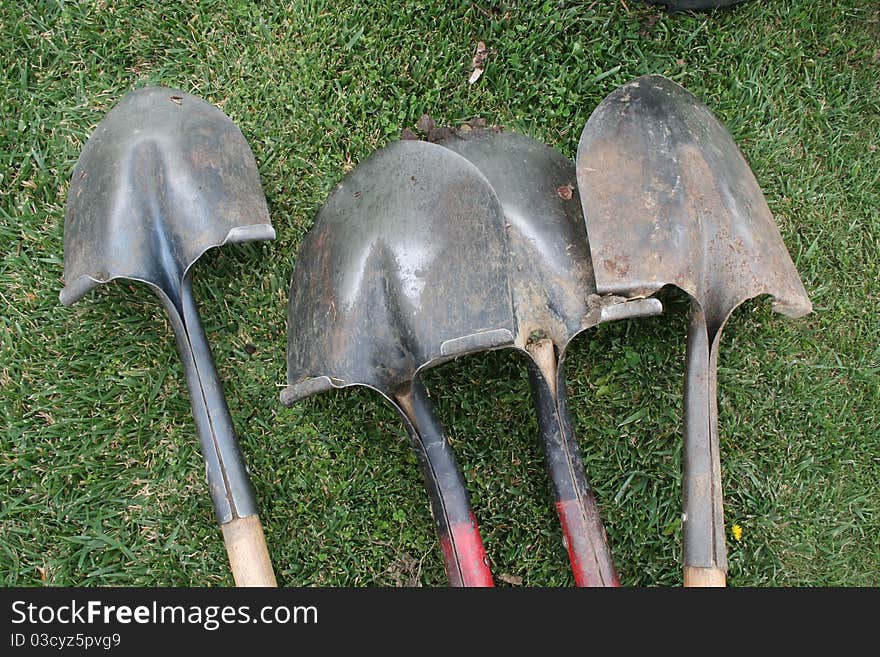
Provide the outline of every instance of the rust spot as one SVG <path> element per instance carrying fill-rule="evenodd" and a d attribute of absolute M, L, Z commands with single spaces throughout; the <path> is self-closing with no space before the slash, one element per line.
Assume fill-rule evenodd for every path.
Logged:
<path fill-rule="evenodd" d="M 613 258 L 603 260 L 603 266 L 606 271 L 615 275 L 621 278 L 626 276 L 630 268 L 628 260 L 625 256 L 618 255 Z"/>
<path fill-rule="evenodd" d="M 315 250 L 320 253 L 324 252 L 325 248 L 325 244 L 327 239 L 327 236 L 325 232 L 320 232 L 317 236 L 315 243 Z M 361 194 L 360 192 L 356 192 L 355 195 Z"/>
<path fill-rule="evenodd" d="M 556 190 L 556 194 L 561 198 L 567 201 L 572 199 L 573 193 L 573 186 L 569 184 L 559 186 Z"/>

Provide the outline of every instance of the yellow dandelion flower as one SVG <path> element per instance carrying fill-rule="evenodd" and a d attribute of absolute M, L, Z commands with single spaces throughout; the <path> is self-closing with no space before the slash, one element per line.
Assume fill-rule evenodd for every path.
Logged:
<path fill-rule="evenodd" d="M 738 542 L 742 540 L 743 528 L 738 524 L 734 524 L 732 527 L 732 533 L 734 540 Z"/>

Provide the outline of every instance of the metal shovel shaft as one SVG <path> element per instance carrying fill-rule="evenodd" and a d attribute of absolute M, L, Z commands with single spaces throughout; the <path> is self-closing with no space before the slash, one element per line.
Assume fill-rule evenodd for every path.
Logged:
<path fill-rule="evenodd" d="M 253 488 L 238 443 L 222 386 L 200 318 L 192 290 L 191 274 L 184 278 L 179 301 L 179 308 L 164 294 L 159 295 L 165 305 L 172 324 L 190 395 L 191 406 L 205 464 L 208 483 L 218 522 L 223 529 L 230 560 L 237 585 L 264 586 L 277 586 L 259 518 Z"/>
<path fill-rule="evenodd" d="M 551 479 L 556 508 L 576 585 L 580 587 L 597 586 L 620 586 L 596 500 L 588 481 L 567 404 L 566 386 L 563 368 L 557 366 L 553 345 L 547 340 L 541 350 L 532 350 L 533 360 L 529 360 L 529 378 L 545 455 L 546 468 Z"/>
<path fill-rule="evenodd" d="M 727 568 L 726 547 L 724 525 L 717 397 L 717 354 L 720 332 L 710 341 L 705 315 L 699 305 L 692 301 L 687 341 L 684 405 L 683 474 L 682 486 L 683 500 L 683 561 L 686 580 L 703 580 L 709 577 L 713 584 L 724 585 Z"/>
<path fill-rule="evenodd" d="M 425 487 L 428 494 L 450 586 L 494 586 L 486 553 L 469 499 L 465 482 L 450 445 L 421 383 L 416 379 L 407 393 L 395 397 L 403 414 L 412 445 L 420 464 Z"/>
<path fill-rule="evenodd" d="M 218 523 L 223 524 L 232 520 L 258 514 L 253 491 L 235 434 L 222 387 L 192 292 L 191 278 L 187 276 L 184 282 L 180 299 L 181 309 L 176 308 L 168 297 L 162 296 L 172 324 L 190 395 L 193 414 L 206 466 L 207 477 Z"/>

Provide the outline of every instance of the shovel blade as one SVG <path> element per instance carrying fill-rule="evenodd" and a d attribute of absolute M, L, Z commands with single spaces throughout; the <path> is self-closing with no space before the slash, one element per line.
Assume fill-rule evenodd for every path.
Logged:
<path fill-rule="evenodd" d="M 506 231 L 510 246 L 509 276 L 518 328 L 517 347 L 524 348 L 534 334 L 549 338 L 562 351 L 575 334 L 592 324 L 589 300 L 595 296 L 595 287 L 581 208 L 577 196 L 574 164 L 550 147 L 526 136 L 492 128 L 457 133 L 440 143 L 469 160 L 484 174 L 494 188 L 503 207 L 507 221 Z"/>
<path fill-rule="evenodd" d="M 700 101 L 676 83 L 652 74 L 636 79 L 610 94 L 591 115 L 581 136 L 577 158 L 577 173 L 598 292 L 645 297 L 670 284 L 683 289 L 704 308 L 711 335 L 719 329 L 732 310 L 744 300 L 766 293 L 774 297 L 773 309 L 795 318 L 810 312 L 811 304 L 759 186 L 749 166 L 727 130 Z"/>
<path fill-rule="evenodd" d="M 86 143 L 74 169 L 69 191 L 64 229 L 64 276 L 66 284 L 59 297 L 68 306 L 99 284 L 121 277 L 145 282 L 176 301 L 187 270 L 207 249 L 229 243 L 275 238 L 253 153 L 238 127 L 218 108 L 179 90 L 155 87 L 131 91 L 106 115 Z"/>
<path fill-rule="evenodd" d="M 289 406 L 301 398 L 334 387 L 365 385 L 383 394 L 402 415 L 419 461 L 452 585 L 491 585 L 492 579 L 464 480 L 418 376 L 419 370 L 466 353 L 512 345 L 515 328 L 507 278 L 503 211 L 489 183 L 469 161 L 437 145 L 401 140 L 378 151 L 347 175 L 328 198 L 301 246 L 291 283 L 288 310 L 287 388 L 281 393 L 281 402 Z"/>
<path fill-rule="evenodd" d="M 495 193 L 482 174 L 466 160 L 442 147 L 423 142 L 399 141 L 379 150 L 345 177 L 321 209 L 300 250 L 291 284 L 288 311 L 288 386 L 281 399 L 288 406 L 300 398 L 334 386 L 365 385 L 389 396 L 406 390 L 420 369 L 469 352 L 512 344 L 515 328 L 507 279 L 507 249 L 504 237 L 504 216 Z"/>

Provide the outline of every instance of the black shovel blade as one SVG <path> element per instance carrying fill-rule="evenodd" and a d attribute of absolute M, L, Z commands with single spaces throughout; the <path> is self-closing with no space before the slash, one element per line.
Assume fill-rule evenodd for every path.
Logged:
<path fill-rule="evenodd" d="M 489 180 L 501 201 L 507 222 L 506 232 L 509 240 L 511 264 L 509 274 L 518 331 L 516 343 L 522 350 L 531 338 L 538 336 L 549 338 L 561 349 L 585 326 L 598 323 L 597 313 L 591 313 L 590 301 L 595 302 L 595 287 L 581 208 L 576 193 L 575 169 L 573 163 L 551 148 L 527 136 L 486 127 L 457 133 L 440 143 L 471 161 Z"/>
<path fill-rule="evenodd" d="M 492 188 L 475 166 L 445 148 L 424 142 L 400 140 L 376 152 L 347 175 L 329 197 L 299 250 L 290 291 L 288 323 L 288 387 L 281 395 L 285 406 L 319 390 L 361 384 L 377 390 L 387 397 L 406 391 L 420 369 L 468 353 L 512 344 L 515 328 L 507 279 L 507 246 L 504 237 L 504 214 Z"/>
<path fill-rule="evenodd" d="M 83 148 L 71 179 L 64 229 L 64 273 L 66 284 L 60 295 L 61 302 L 69 306 L 97 285 L 120 277 L 145 282 L 177 304 L 186 270 L 209 248 L 229 243 L 275 238 L 253 153 L 238 127 L 218 108 L 179 90 L 153 87 L 130 92 L 101 121 Z"/>
<path fill-rule="evenodd" d="M 640 77 L 613 92 L 595 109 L 582 133 L 577 156 L 577 174 L 598 291 L 629 296 L 651 295 L 666 284 L 676 285 L 692 296 L 705 312 L 711 337 L 719 330 L 733 309 L 746 300 L 766 293 L 774 297 L 773 309 L 794 318 L 810 312 L 811 304 L 753 172 L 726 128 L 714 117 L 706 106 L 679 85 L 658 75 Z"/>
<path fill-rule="evenodd" d="M 485 128 L 458 132 L 439 143 L 469 160 L 485 175 L 497 193 L 506 217 L 510 254 L 509 277 L 517 325 L 516 346 L 524 350 L 531 340 L 549 338 L 562 356 L 569 342 L 580 332 L 603 321 L 659 313 L 661 309 L 658 300 L 629 302 L 620 297 L 600 298 L 597 293 L 582 210 L 577 191 L 576 170 L 573 162 L 552 148 L 527 136 L 494 128 Z"/>
<path fill-rule="evenodd" d="M 169 314 L 190 392 L 190 400 L 206 466 L 207 477 L 218 521 L 222 524 L 257 514 L 253 492 L 193 294 L 191 265 L 208 249 L 222 244 L 275 238 L 256 163 L 242 132 L 220 109 L 179 90 L 154 87 L 129 92 L 102 120 L 84 146 L 71 178 L 64 228 L 64 272 L 66 284 L 60 295 L 61 303 L 70 306 L 98 284 L 121 278 L 144 282 L 157 293 Z"/>
<path fill-rule="evenodd" d="M 495 128 L 462 129 L 439 142 L 469 160 L 485 175 L 497 193 L 505 213 L 510 252 L 509 277 L 517 325 L 516 347 L 530 356 L 530 379 L 547 466 L 576 584 L 580 586 L 617 586 L 618 579 L 594 495 L 588 483 L 567 406 L 562 362 L 568 344 L 579 332 L 608 319 L 658 313 L 661 305 L 655 298 L 627 302 L 621 297 L 598 297 L 595 285 L 581 206 L 577 193 L 575 164 L 553 149 L 529 137 Z M 552 343 L 547 359 L 546 342 Z"/>

